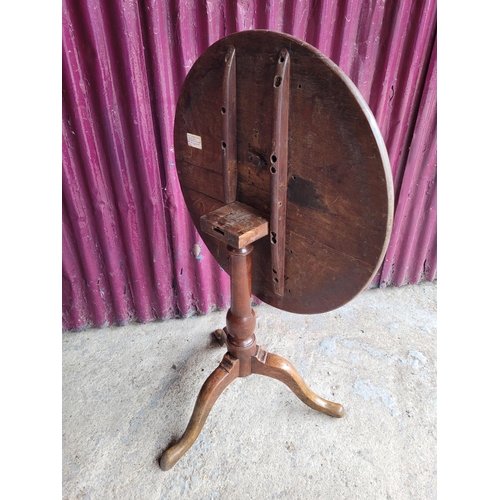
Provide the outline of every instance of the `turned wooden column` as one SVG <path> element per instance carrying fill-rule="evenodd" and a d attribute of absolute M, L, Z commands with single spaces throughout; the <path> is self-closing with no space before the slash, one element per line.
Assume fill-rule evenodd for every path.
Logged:
<path fill-rule="evenodd" d="M 231 290 L 231 304 L 226 316 L 226 342 L 228 351 L 231 355 L 240 360 L 240 377 L 251 375 L 251 366 L 250 359 L 255 351 L 256 341 L 255 334 L 256 316 L 251 304 L 251 288 L 252 284 L 251 271 L 251 255 L 253 248 L 252 244 L 239 249 L 228 246 L 228 250 L 230 262 Z"/>

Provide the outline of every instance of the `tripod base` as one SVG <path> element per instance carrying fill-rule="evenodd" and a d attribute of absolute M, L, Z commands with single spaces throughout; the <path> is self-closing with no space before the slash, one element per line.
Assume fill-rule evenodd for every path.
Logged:
<path fill-rule="evenodd" d="M 318 396 L 307 386 L 297 371 L 289 361 L 282 357 L 265 351 L 256 343 L 253 354 L 247 358 L 236 358 L 227 351 L 220 364 L 205 382 L 200 391 L 189 423 L 181 439 L 163 453 L 160 462 L 161 469 L 165 471 L 171 469 L 193 444 L 202 430 L 209 413 L 219 396 L 232 381 L 239 377 L 244 377 L 253 373 L 267 376 L 279 380 L 289 387 L 300 400 L 313 409 L 338 418 L 345 416 L 342 405 L 328 401 Z M 227 343 L 227 334 L 225 329 L 214 332 L 217 339 L 221 344 Z"/>
<path fill-rule="evenodd" d="M 211 409 L 222 392 L 235 378 L 257 374 L 264 375 L 282 381 L 307 405 L 314 409 L 335 417 L 343 417 L 344 408 L 339 404 L 328 401 L 316 395 L 305 383 L 299 374 L 289 361 L 277 355 L 268 353 L 256 344 L 255 332 L 256 316 L 251 306 L 252 280 L 251 263 L 252 243 L 268 233 L 268 221 L 260 216 L 250 207 L 235 201 L 202 217 L 201 222 L 203 230 L 228 244 L 229 262 L 229 272 L 231 279 L 231 306 L 226 315 L 226 328 L 215 332 L 216 337 L 221 345 L 227 344 L 227 351 L 220 364 L 205 382 L 200 391 L 188 426 L 179 441 L 164 452 L 160 461 L 160 467 L 165 471 L 173 467 L 193 444 L 200 433 Z"/>

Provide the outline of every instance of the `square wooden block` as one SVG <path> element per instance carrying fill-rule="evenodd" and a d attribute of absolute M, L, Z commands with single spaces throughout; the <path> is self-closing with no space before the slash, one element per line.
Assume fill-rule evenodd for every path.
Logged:
<path fill-rule="evenodd" d="M 219 240 L 224 242 L 233 247 L 240 249 L 267 235 L 269 231 L 268 225 L 268 220 L 261 215 L 258 211 L 242 203 L 235 201 L 216 210 L 200 218 L 201 230 Z"/>

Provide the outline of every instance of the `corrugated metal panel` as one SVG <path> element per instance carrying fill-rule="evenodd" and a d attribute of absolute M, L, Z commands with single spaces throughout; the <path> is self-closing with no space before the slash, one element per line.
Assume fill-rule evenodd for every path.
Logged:
<path fill-rule="evenodd" d="M 436 128 L 437 116 L 437 52 L 436 41 L 434 41 L 432 53 L 421 98 L 408 156 L 403 168 L 401 186 L 395 213 L 393 234 L 387 251 L 381 275 L 380 285 L 384 286 L 388 284 L 398 286 L 410 283 L 417 283 L 423 279 L 431 281 L 436 278 L 437 259 L 437 215 L 436 210 L 437 142 L 437 132 Z"/>
<path fill-rule="evenodd" d="M 399 285 L 434 279 L 436 274 L 436 110 L 436 2 L 356 0 L 337 2 L 324 0 L 170 1 L 126 1 L 87 0 L 83 2 L 63 1 L 63 328 L 68 330 L 185 315 L 195 311 L 203 313 L 229 306 L 229 279 L 205 249 L 187 213 L 178 184 L 173 147 L 173 121 L 178 93 L 188 70 L 205 49 L 224 35 L 247 29 L 270 29 L 290 33 L 316 46 L 342 68 L 356 84 L 374 112 L 387 145 L 395 179 L 396 207 L 394 231 L 385 262 L 373 285 Z"/>

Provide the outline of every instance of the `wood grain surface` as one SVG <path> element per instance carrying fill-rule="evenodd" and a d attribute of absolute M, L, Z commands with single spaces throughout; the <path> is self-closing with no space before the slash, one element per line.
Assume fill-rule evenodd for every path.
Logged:
<path fill-rule="evenodd" d="M 274 163 L 273 136 L 277 119 L 275 97 L 276 71 L 283 49 L 288 53 L 289 79 L 286 182 L 286 208 L 283 294 L 276 293 L 271 260 L 271 240 L 265 237 L 253 243 L 253 294 L 268 304 L 287 311 L 304 314 L 325 312 L 344 305 L 370 284 L 381 263 L 388 244 L 393 218 L 393 196 L 392 177 L 386 149 L 374 117 L 355 86 L 334 63 L 312 46 L 289 35 L 263 30 L 238 32 L 216 42 L 195 62 L 184 82 L 178 101 L 175 120 L 175 153 L 178 177 L 189 212 L 207 247 L 227 272 L 228 266 L 226 243 L 200 231 L 200 218 L 225 205 L 224 170 L 228 168 L 224 153 L 235 149 L 237 165 L 236 200 L 252 207 L 271 219 L 271 168 Z M 235 87 L 235 109 L 228 110 L 226 56 L 234 46 Z M 228 112 L 235 113 L 235 119 L 227 120 Z M 237 130 L 228 130 L 231 122 Z"/>

